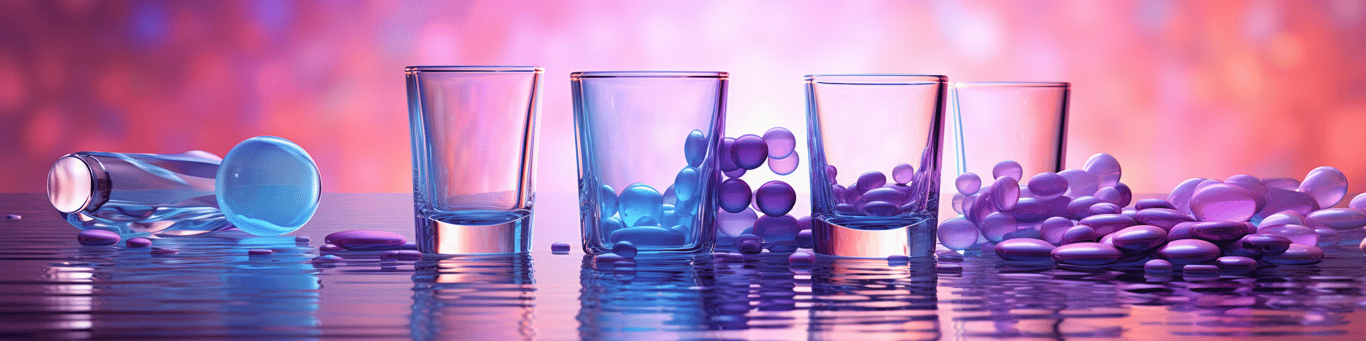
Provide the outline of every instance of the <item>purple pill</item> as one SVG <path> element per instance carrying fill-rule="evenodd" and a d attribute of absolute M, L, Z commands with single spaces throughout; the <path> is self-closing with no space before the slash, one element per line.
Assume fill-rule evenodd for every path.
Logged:
<path fill-rule="evenodd" d="M 721 182 L 718 188 L 720 198 L 719 203 L 720 207 L 728 212 L 735 213 L 741 212 L 749 206 L 752 195 L 749 185 L 744 181 L 740 179 L 728 179 Z"/>
<path fill-rule="evenodd" d="M 841 203 L 834 206 L 836 213 L 843 215 L 860 215 L 865 214 L 852 204 L 847 204 Z"/>
<path fill-rule="evenodd" d="M 959 218 L 951 218 L 940 223 L 937 230 L 937 235 L 940 242 L 944 247 L 953 250 L 964 250 L 969 248 L 978 241 L 979 231 L 975 224 L 965 219 Z"/>
<path fill-rule="evenodd" d="M 1002 211 L 1009 211 L 1013 210 L 1020 199 L 1020 190 L 1019 185 L 1016 179 L 1009 177 L 1002 177 L 995 180 L 991 188 L 991 196 L 996 209 Z"/>
<path fill-rule="evenodd" d="M 1050 217 L 1054 216 L 1053 208 L 1046 202 L 1040 201 L 1039 199 L 1026 197 L 1019 199 L 1010 214 L 1014 216 L 1018 221 L 1031 222 L 1041 221 Z M 990 209 L 987 213 L 995 209 L 994 204 L 985 204 L 984 208 Z M 991 195 L 987 195 L 983 197 L 988 197 Z"/>
<path fill-rule="evenodd" d="M 791 152 L 790 154 L 782 158 L 768 158 L 768 165 L 771 171 L 779 175 L 788 175 L 794 172 L 798 167 L 800 163 L 800 159 L 799 154 L 795 152 Z"/>
<path fill-rule="evenodd" d="M 1083 170 L 1097 177 L 1100 187 L 1112 187 L 1118 184 L 1122 175 L 1120 164 L 1117 159 L 1110 155 L 1105 153 L 1099 153 L 1090 157 L 1083 165 Z"/>
<path fill-rule="evenodd" d="M 955 186 L 958 192 L 966 196 L 975 195 L 980 189 L 982 182 L 978 175 L 974 173 L 968 172 L 959 175 L 955 181 Z"/>
<path fill-rule="evenodd" d="M 1086 171 L 1072 169 L 1074 170 L 1065 170 L 1057 174 L 1066 179 L 1068 184 L 1068 189 L 1064 195 L 1071 197 L 1093 196 L 1099 188 L 1099 179 L 1094 175 Z"/>
<path fill-rule="evenodd" d="M 860 207 L 860 211 L 868 215 L 875 216 L 893 216 L 900 213 L 900 206 L 895 204 L 881 201 L 871 201 L 873 202 L 868 202 Z"/>
<path fill-rule="evenodd" d="M 1344 238 L 1341 233 L 1336 230 L 1329 228 L 1315 228 L 1313 229 L 1318 236 L 1318 246 L 1329 246 L 1336 245 L 1344 240 Z"/>
<path fill-rule="evenodd" d="M 396 233 L 384 231 L 362 230 L 352 230 L 332 233 L 325 237 L 325 243 L 338 246 L 348 250 L 358 251 L 379 250 L 388 250 L 395 249 L 407 241 L 405 237 Z"/>
<path fill-rule="evenodd" d="M 1184 181 L 1177 186 L 1168 196 L 1167 201 L 1173 205 L 1178 211 L 1189 212 L 1189 208 L 1188 206 L 1191 196 L 1194 194 L 1196 187 L 1206 180 L 1202 178 L 1192 178 Z"/>
<path fill-rule="evenodd" d="M 136 238 L 131 238 L 126 241 L 126 246 L 132 248 L 141 248 L 149 246 L 153 243 L 150 239 L 141 237 L 134 237 Z"/>
<path fill-rule="evenodd" d="M 1011 160 L 1008 160 L 999 162 L 993 166 L 992 175 L 993 173 L 993 179 L 999 179 L 1005 177 L 1010 177 L 1016 180 L 1016 182 L 1021 181 L 1023 177 L 1023 170 L 1021 166 L 1018 162 Z"/>
<path fill-rule="evenodd" d="M 744 253 L 749 254 L 756 254 L 762 252 L 762 245 L 760 242 L 753 240 L 745 240 L 745 241 L 738 243 L 739 250 Z"/>
<path fill-rule="evenodd" d="M 804 216 L 798 219 L 798 225 L 801 230 L 811 230 L 812 226 L 811 221 L 812 223 L 812 218 L 809 216 Z"/>
<path fill-rule="evenodd" d="M 1366 214 L 1359 210 L 1348 208 L 1328 208 L 1313 212 L 1306 216 L 1311 226 L 1318 227 L 1323 226 L 1338 230 L 1348 230 L 1359 229 L 1366 225 Z"/>
<path fill-rule="evenodd" d="M 795 240 L 800 248 L 808 248 L 808 249 L 813 247 L 813 236 L 811 230 L 802 230 L 796 235 Z"/>
<path fill-rule="evenodd" d="M 747 170 L 743 168 L 738 168 L 728 171 L 723 171 L 723 175 L 724 175 L 728 178 L 739 178 L 746 174 Z"/>
<path fill-rule="evenodd" d="M 415 250 L 393 250 L 382 253 L 380 256 L 381 259 L 392 260 L 417 260 L 422 258 L 422 253 Z"/>
<path fill-rule="evenodd" d="M 634 258 L 638 251 L 636 247 L 631 241 L 627 240 L 623 240 L 615 243 L 612 248 L 612 253 L 613 253 L 625 258 Z"/>
<path fill-rule="evenodd" d="M 1162 199 L 1141 199 L 1136 202 L 1134 208 L 1140 211 L 1151 208 L 1176 209 L 1171 203 L 1166 200 Z"/>
<path fill-rule="evenodd" d="M 1256 200 L 1252 193 L 1242 188 L 1223 184 L 1211 184 L 1197 190 L 1189 201 L 1189 208 L 1191 212 L 1199 221 L 1217 221 L 1240 222 L 1249 220 L 1256 212 Z"/>
<path fill-rule="evenodd" d="M 1346 176 L 1336 168 L 1325 166 L 1311 170 L 1299 187 L 1297 191 L 1308 194 L 1314 198 L 1319 207 L 1325 208 L 1334 206 L 1338 203 L 1345 197 L 1348 185 Z"/>
<path fill-rule="evenodd" d="M 1244 236 L 1249 232 L 1244 224 L 1238 222 L 1212 221 L 1210 222 L 1202 222 L 1192 225 L 1190 229 L 1190 235 L 1197 238 L 1217 243 L 1222 243 L 1241 239 Z"/>
<path fill-rule="evenodd" d="M 715 219 L 718 232 L 724 235 L 734 237 L 738 236 L 747 232 L 753 227 L 758 216 L 753 209 L 747 208 L 739 212 L 734 213 L 728 212 L 723 209 L 718 211 Z"/>
<path fill-rule="evenodd" d="M 1116 261 L 1122 256 L 1122 252 L 1113 246 L 1098 243 L 1084 242 L 1080 242 L 1057 247 L 1050 253 L 1053 260 L 1059 263 L 1078 265 L 1103 265 L 1112 263 Z"/>
<path fill-rule="evenodd" d="M 1029 227 L 1023 227 L 1017 230 L 1005 234 L 1002 238 L 1003 240 L 1020 239 L 1020 238 L 1042 240 L 1042 236 L 1040 231 L 1036 229 Z"/>
<path fill-rule="evenodd" d="M 754 192 L 754 199 L 760 211 L 769 216 L 782 216 L 786 214 L 794 207 L 796 199 L 796 193 L 792 186 L 783 181 L 773 180 L 762 185 Z"/>
<path fill-rule="evenodd" d="M 1321 261 L 1324 256 L 1324 251 L 1318 247 L 1314 246 L 1295 244 L 1291 244 L 1285 252 L 1274 257 L 1268 257 L 1264 259 L 1271 263 L 1286 265 L 1302 265 L 1315 264 Z"/>
<path fill-rule="evenodd" d="M 1139 210 L 1134 214 L 1133 218 L 1137 223 L 1156 226 L 1169 230 L 1178 223 L 1194 221 L 1194 219 L 1187 215 L 1174 209 L 1162 208 L 1148 208 Z"/>
<path fill-rule="evenodd" d="M 766 215 L 758 218 L 753 229 L 753 233 L 768 242 L 789 241 L 793 241 L 800 230 L 798 226 L 797 219 L 789 215 L 779 216 L 770 216 Z"/>
<path fill-rule="evenodd" d="M 1238 272 L 1251 271 L 1257 269 L 1257 261 L 1251 258 L 1242 256 L 1224 256 L 1216 259 L 1216 263 L 1220 270 L 1227 271 Z"/>
<path fill-rule="evenodd" d="M 570 251 L 571 247 L 570 243 L 564 242 L 554 242 L 551 246 L 551 251 L 557 253 L 566 253 Z"/>
<path fill-rule="evenodd" d="M 805 251 L 797 251 L 789 255 L 788 259 L 790 264 L 797 265 L 812 265 L 815 261 L 815 256 L 813 253 Z"/>
<path fill-rule="evenodd" d="M 104 230 L 93 229 L 89 230 L 84 230 L 78 233 L 77 240 L 81 245 L 88 246 L 99 246 L 112 245 L 121 240 L 121 236 L 115 232 Z"/>
<path fill-rule="evenodd" d="M 1095 230 L 1097 234 L 1103 236 L 1127 227 L 1138 224 L 1130 217 L 1120 214 L 1101 214 L 1095 215 L 1082 219 L 1077 223 L 1080 225 L 1086 225 L 1091 227 Z"/>
<path fill-rule="evenodd" d="M 7 216 L 6 214 L 6 219 L 11 220 L 18 220 L 22 219 L 22 216 L 17 214 L 8 214 Z"/>
<path fill-rule="evenodd" d="M 1267 194 L 1265 198 L 1265 206 L 1259 211 L 1260 215 L 1265 216 L 1286 211 L 1293 211 L 1302 215 L 1307 215 L 1321 208 L 1313 196 L 1301 192 L 1281 189 L 1273 187 L 1267 187 Z"/>
<path fill-rule="evenodd" d="M 1144 264 L 1144 268 L 1145 272 L 1152 273 L 1168 273 L 1172 271 L 1173 267 L 1171 263 L 1165 260 L 1159 259 L 1152 259 Z"/>
<path fill-rule="evenodd" d="M 296 236 L 294 241 L 298 244 L 303 245 L 307 245 L 311 242 L 311 238 L 307 236 Z"/>
<path fill-rule="evenodd" d="M 1301 183 L 1298 179 L 1288 178 L 1271 178 L 1267 179 L 1262 179 L 1262 182 L 1265 186 L 1270 187 L 1278 188 L 1292 191 L 1296 190 L 1300 187 Z"/>
<path fill-rule="evenodd" d="M 1130 251 L 1144 251 L 1156 248 L 1167 241 L 1167 231 L 1158 227 L 1147 225 L 1138 225 L 1122 229 L 1108 236 L 1113 236 L 1112 242 L 1114 246 L 1120 249 Z"/>
<path fill-rule="evenodd" d="M 1258 233 L 1263 234 L 1279 235 L 1288 238 L 1292 243 L 1297 244 L 1313 246 L 1318 244 L 1319 236 L 1313 229 L 1306 226 L 1298 225 L 1280 225 L 1278 226 L 1269 226 L 1259 228 Z"/>
<path fill-rule="evenodd" d="M 1168 230 L 1168 239 L 1171 240 L 1186 239 L 1195 238 L 1191 235 L 1190 231 L 1193 226 L 1200 222 L 1195 222 L 1184 222 L 1176 224 L 1172 228 Z"/>
<path fill-rule="evenodd" d="M 914 174 L 914 167 L 905 163 L 895 165 L 892 171 L 892 179 L 898 184 L 904 185 L 912 181 Z"/>
<path fill-rule="evenodd" d="M 707 146 L 707 137 L 701 130 L 694 130 L 688 134 L 685 140 L 684 147 L 684 153 L 686 161 L 691 167 L 700 167 L 704 160 L 706 155 L 705 150 Z"/>
<path fill-rule="evenodd" d="M 248 255 L 251 256 L 257 256 L 270 255 L 274 253 L 274 251 L 269 249 L 251 249 L 249 250 L 248 251 Z"/>
<path fill-rule="evenodd" d="M 837 184 L 838 182 L 836 180 L 838 173 L 838 171 L 836 167 L 832 165 L 825 165 L 825 172 L 827 177 L 832 184 Z"/>
<path fill-rule="evenodd" d="M 1021 238 L 1017 239 L 1011 239 L 1002 241 L 994 246 L 994 250 L 1002 259 L 1014 261 L 1043 261 L 1052 259 L 1052 252 L 1056 247 L 1052 244 L 1042 240 L 1036 239 Z"/>
<path fill-rule="evenodd" d="M 883 187 L 886 183 L 886 178 L 883 173 L 875 171 L 870 171 L 863 174 L 856 180 L 856 184 L 854 188 L 852 188 L 856 193 L 861 194 L 874 189 Z"/>
<path fill-rule="evenodd" d="M 789 155 L 795 150 L 796 142 L 795 135 L 787 129 L 782 127 L 776 127 L 768 129 L 763 135 L 762 138 L 765 142 L 768 148 L 768 156 L 771 158 L 783 158 Z"/>
<path fill-rule="evenodd" d="M 769 157 L 769 147 L 760 136 L 752 134 L 747 134 L 736 138 L 733 144 L 731 154 L 736 165 L 743 169 L 750 170 L 757 168 Z"/>
<path fill-rule="evenodd" d="M 1051 199 L 1063 195 L 1068 188 L 1068 184 L 1067 179 L 1055 173 L 1049 172 L 1045 172 L 1036 175 L 1030 179 L 1027 185 L 1029 192 L 1041 199 Z"/>
<path fill-rule="evenodd" d="M 1239 187 L 1253 193 L 1256 197 L 1261 198 L 1265 196 L 1266 192 L 1266 186 L 1261 180 L 1253 176 L 1244 174 L 1238 174 L 1225 179 L 1223 183 L 1229 185 Z"/>
<path fill-rule="evenodd" d="M 1182 267 L 1182 275 L 1189 280 L 1193 278 L 1195 279 L 1216 277 L 1220 274 L 1220 270 L 1217 265 L 1207 264 L 1187 264 Z"/>
<path fill-rule="evenodd" d="M 1259 256 L 1276 256 L 1286 251 L 1293 242 L 1290 239 L 1280 235 L 1264 234 L 1259 233 L 1245 236 L 1237 243 L 1243 249 L 1251 251 L 1255 253 Z"/>
<path fill-rule="evenodd" d="M 1018 223 L 1013 216 L 999 212 L 995 212 L 987 215 L 980 223 L 980 228 L 984 237 L 988 240 L 994 242 L 998 242 L 1002 241 L 1005 234 L 1015 231 L 1018 227 Z"/>
<path fill-rule="evenodd" d="M 1122 213 L 1122 209 L 1115 204 L 1108 202 L 1102 202 L 1091 206 L 1089 209 L 1089 213 L 1092 215 L 1107 214 L 1118 214 Z"/>
<path fill-rule="evenodd" d="M 740 168 L 735 161 L 732 151 L 734 147 L 735 138 L 725 137 L 718 147 L 720 149 L 718 156 L 721 169 L 724 172 L 732 171 Z"/>
<path fill-rule="evenodd" d="M 330 244 L 324 244 L 319 247 L 319 251 L 324 252 L 337 252 L 346 251 L 346 249 L 336 245 Z"/>
<path fill-rule="evenodd" d="M 1207 241 L 1198 239 L 1183 239 L 1179 240 L 1172 240 L 1157 250 L 1157 255 L 1175 264 L 1181 265 L 1199 263 L 1210 261 L 1214 260 L 1222 254 L 1221 249 L 1216 245 Z"/>
<path fill-rule="evenodd" d="M 406 242 L 399 247 L 400 250 L 417 250 L 417 246 L 415 242 L 409 241 L 410 242 Z"/>
<path fill-rule="evenodd" d="M 1366 193 L 1361 193 L 1363 194 L 1359 194 L 1352 199 L 1349 204 L 1349 207 L 1354 209 L 1366 211 Z"/>
<path fill-rule="evenodd" d="M 1090 207 L 1103 202 L 1101 200 L 1090 196 L 1082 196 L 1070 201 L 1066 207 L 1067 211 L 1071 218 L 1080 219 L 1091 216 Z"/>
<path fill-rule="evenodd" d="M 1043 221 L 1040 226 L 1040 230 L 1042 239 L 1054 244 L 1061 244 L 1062 238 L 1065 232 L 1075 226 L 1071 220 L 1064 217 L 1051 217 Z"/>

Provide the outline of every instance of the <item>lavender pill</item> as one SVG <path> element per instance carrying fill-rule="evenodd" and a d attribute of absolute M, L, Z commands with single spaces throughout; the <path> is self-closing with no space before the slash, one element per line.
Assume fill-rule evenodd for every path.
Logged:
<path fill-rule="evenodd" d="M 1362 193 L 1354 197 L 1349 203 L 1349 207 L 1354 209 L 1366 211 L 1366 193 Z"/>
<path fill-rule="evenodd" d="M 1037 239 L 1020 238 L 1005 240 L 995 245 L 994 250 L 1002 259 L 1016 261 L 1039 261 L 1050 260 L 1052 257 L 1051 253 L 1056 248 L 1052 243 Z"/>
<path fill-rule="evenodd" d="M 344 251 L 347 250 L 339 246 L 331 244 L 324 244 L 319 247 L 319 251 L 324 252 L 337 252 Z"/>
<path fill-rule="evenodd" d="M 1075 225 L 1071 220 L 1064 217 L 1052 217 L 1043 221 L 1040 225 L 1039 231 L 1040 230 L 1042 239 L 1054 244 L 1061 244 L 1062 238 L 1065 232 Z"/>
<path fill-rule="evenodd" d="M 723 172 L 728 172 L 741 168 L 735 163 L 732 151 L 734 146 L 735 138 L 725 137 L 723 139 L 718 147 L 719 149 L 718 156 L 720 167 Z"/>
<path fill-rule="evenodd" d="M 1292 211 L 1302 215 L 1307 215 L 1321 208 L 1314 197 L 1302 192 L 1287 190 L 1271 187 L 1267 187 L 1267 192 L 1263 208 L 1259 211 L 1260 215 L 1265 216 L 1286 211 Z"/>
<path fill-rule="evenodd" d="M 360 230 L 352 230 L 332 233 L 325 237 L 325 242 L 334 245 L 350 250 L 357 251 L 380 250 L 388 250 L 395 249 L 407 241 L 405 237 L 396 233 L 384 231 Z"/>
<path fill-rule="evenodd" d="M 1027 185 L 1029 192 L 1041 199 L 1049 199 L 1061 196 L 1065 193 L 1068 188 L 1068 183 L 1066 179 L 1056 173 L 1048 172 L 1044 172 L 1036 175 L 1030 179 Z"/>
<path fill-rule="evenodd" d="M 795 136 L 792 132 L 785 128 L 779 127 L 774 127 L 766 131 L 762 137 L 768 148 L 768 157 L 776 159 L 785 158 L 795 151 L 796 141 Z"/>
<path fill-rule="evenodd" d="M 1021 166 L 1018 162 L 1011 160 L 1006 160 L 999 162 L 993 166 L 992 174 L 994 179 L 999 179 L 1005 177 L 1010 177 L 1016 180 L 1016 182 L 1021 181 L 1023 176 L 1023 170 Z"/>
<path fill-rule="evenodd" d="M 797 265 L 809 265 L 815 263 L 815 256 L 813 253 L 804 251 L 797 251 L 788 256 L 788 260 L 790 264 Z"/>
<path fill-rule="evenodd" d="M 121 236 L 115 232 L 104 230 L 93 229 L 91 230 L 84 230 L 78 233 L 77 240 L 81 245 L 88 246 L 99 246 L 112 245 L 121 240 Z"/>
<path fill-rule="evenodd" d="M 136 238 L 131 238 L 126 241 L 126 246 L 132 248 L 141 248 L 149 246 L 153 243 L 150 239 L 141 237 L 134 237 Z"/>
<path fill-rule="evenodd" d="M 1201 178 L 1193 178 L 1185 180 L 1181 183 L 1170 192 L 1167 201 L 1173 205 L 1178 211 L 1189 212 L 1188 204 L 1191 197 L 1194 193 L 1197 186 L 1207 179 Z"/>
<path fill-rule="evenodd" d="M 1144 251 L 1156 248 L 1167 241 L 1167 231 L 1154 226 L 1144 225 L 1138 225 L 1122 229 L 1110 235 L 1113 236 L 1112 243 L 1119 249 L 1131 251 Z"/>
<path fill-rule="evenodd" d="M 1113 263 L 1119 259 L 1122 255 L 1121 251 L 1112 246 L 1098 243 L 1083 242 L 1059 246 L 1050 253 L 1055 262 L 1076 265 L 1101 265 Z"/>
<path fill-rule="evenodd" d="M 991 188 L 991 193 L 994 200 L 993 203 L 998 210 L 1003 211 L 1010 211 L 1014 209 L 1020 198 L 1020 190 L 1019 185 L 1016 179 L 1009 177 L 1000 177 L 994 182 Z"/>
<path fill-rule="evenodd" d="M 7 216 L 6 214 L 6 219 L 11 220 L 18 220 L 22 219 L 22 216 L 17 214 L 8 214 Z"/>
<path fill-rule="evenodd" d="M 914 169 L 911 165 L 904 163 L 894 166 L 892 173 L 893 180 L 898 184 L 904 185 L 912 181 L 914 173 Z"/>
<path fill-rule="evenodd" d="M 874 189 L 882 187 L 886 184 L 886 177 L 883 173 L 875 171 L 869 171 L 859 176 L 853 189 L 856 193 L 861 194 Z"/>
<path fill-rule="evenodd" d="M 566 242 L 554 242 L 551 246 L 551 251 L 555 253 L 566 253 L 570 251 L 571 245 Z"/>
<path fill-rule="evenodd" d="M 777 217 L 765 215 L 758 218 L 753 229 L 754 234 L 766 241 L 770 242 L 787 241 L 793 241 L 800 231 L 797 224 L 797 220 L 790 215 L 778 216 Z"/>
<path fill-rule="evenodd" d="M 1091 206 L 1089 209 L 1089 213 L 1092 215 L 1107 214 L 1119 214 L 1123 211 L 1120 207 L 1113 203 L 1107 202 L 1102 202 Z"/>
<path fill-rule="evenodd" d="M 981 222 L 980 227 L 983 235 L 988 240 L 994 242 L 1001 242 L 1005 234 L 1015 231 L 1019 224 L 1013 216 L 999 212 L 995 212 L 987 215 Z"/>
<path fill-rule="evenodd" d="M 1194 221 L 1194 219 L 1187 215 L 1173 209 L 1163 208 L 1146 208 L 1138 211 L 1134 214 L 1133 219 L 1140 224 L 1157 226 L 1167 230 L 1180 223 Z"/>
<path fill-rule="evenodd" d="M 969 248 L 977 242 L 979 234 L 977 226 L 970 221 L 960 218 L 953 218 L 944 221 L 939 224 L 937 232 L 938 239 L 943 246 L 951 250 L 964 250 Z"/>
<path fill-rule="evenodd" d="M 1233 222 L 1216 221 L 1197 223 L 1191 226 L 1190 231 L 1191 236 L 1201 239 L 1217 243 L 1221 243 L 1240 239 L 1244 236 L 1248 234 L 1248 230 L 1244 224 L 1239 222 Z"/>
<path fill-rule="evenodd" d="M 1090 157 L 1083 165 L 1083 170 L 1096 176 L 1101 187 L 1112 187 L 1119 183 L 1122 174 L 1120 164 L 1117 159 L 1110 155 L 1105 153 L 1099 153 Z"/>
<path fill-rule="evenodd" d="M 1134 208 L 1140 211 L 1151 208 L 1155 208 L 1176 209 L 1171 203 L 1166 200 L 1162 199 L 1141 199 L 1136 202 Z"/>
<path fill-rule="evenodd" d="M 1308 194 L 1314 198 L 1319 207 L 1325 208 L 1334 206 L 1345 197 L 1347 189 L 1347 178 L 1342 172 L 1335 168 L 1324 166 L 1311 170 L 1299 187 L 1297 191 Z"/>
<path fill-rule="evenodd" d="M 1157 250 L 1157 255 L 1175 264 L 1191 264 L 1205 262 L 1213 260 L 1221 255 L 1221 251 L 1219 247 L 1214 244 L 1207 241 L 1196 239 L 1183 239 L 1171 241 Z"/>
<path fill-rule="evenodd" d="M 1311 246 L 1317 245 L 1319 240 L 1319 236 L 1314 229 L 1300 225 L 1280 225 L 1278 226 L 1271 226 L 1259 228 L 1258 233 L 1276 235 L 1284 237 L 1290 240 L 1293 244 L 1297 244 Z"/>
<path fill-rule="evenodd" d="M 1068 181 L 1068 190 L 1064 194 L 1065 196 L 1072 197 L 1093 196 L 1099 188 L 1099 179 L 1094 175 L 1086 171 L 1072 169 L 1057 173 Z"/>
<path fill-rule="evenodd" d="M 1257 266 L 1257 261 L 1251 258 L 1242 256 L 1223 256 L 1215 260 L 1220 270 L 1235 272 L 1242 272 L 1256 270 Z"/>
<path fill-rule="evenodd" d="M 800 163 L 799 153 L 793 152 L 787 156 L 782 158 L 769 158 L 768 163 L 770 170 L 776 174 L 781 175 L 788 175 L 794 172 L 798 167 Z"/>
<path fill-rule="evenodd" d="M 1173 267 L 1171 263 L 1165 260 L 1159 259 L 1152 259 L 1144 264 L 1144 268 L 1145 272 L 1152 273 L 1169 273 L 1172 271 Z"/>
<path fill-rule="evenodd" d="M 1346 208 L 1327 208 L 1310 213 L 1307 217 L 1312 226 L 1324 226 L 1338 230 L 1348 230 L 1359 229 L 1366 225 L 1366 213 L 1356 209 Z"/>
<path fill-rule="evenodd" d="M 958 176 L 955 181 L 955 187 L 959 193 L 965 196 L 971 196 L 976 194 L 980 189 L 982 182 L 978 175 L 968 172 Z"/>
<path fill-rule="evenodd" d="M 1315 264 L 1321 261 L 1324 256 L 1324 251 L 1316 246 L 1312 246 L 1296 244 L 1292 244 L 1284 253 L 1275 257 L 1267 257 L 1266 259 L 1269 263 L 1288 265 L 1302 265 Z"/>
<path fill-rule="evenodd" d="M 1211 184 L 1197 190 L 1190 199 L 1189 208 L 1192 213 L 1199 221 L 1219 221 L 1238 222 L 1247 221 L 1257 212 L 1256 201 L 1252 193 L 1242 188 L 1223 184 Z"/>

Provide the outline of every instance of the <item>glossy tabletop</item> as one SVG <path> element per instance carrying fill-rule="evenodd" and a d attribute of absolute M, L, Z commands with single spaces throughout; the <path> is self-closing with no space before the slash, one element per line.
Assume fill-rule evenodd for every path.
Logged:
<path fill-rule="evenodd" d="M 284 237 L 255 237 L 236 231 L 156 239 L 154 246 L 180 251 L 173 255 L 152 255 L 147 248 L 81 246 L 74 239 L 78 229 L 65 224 L 40 194 L 0 194 L 0 215 L 20 214 L 21 219 L 0 219 L 0 338 L 229 339 L 624 339 L 982 339 L 986 338 L 1159 340 L 1219 338 L 1280 340 L 1295 339 L 1366 339 L 1365 259 L 1355 246 L 1329 247 L 1323 264 L 1265 268 L 1251 274 L 1204 278 L 1145 277 L 1142 271 L 1056 271 L 1051 265 L 1007 264 L 994 257 L 918 259 L 898 264 L 884 260 L 818 259 L 814 266 L 791 266 L 783 254 L 640 257 L 632 264 L 596 264 L 580 251 L 576 195 L 539 194 L 535 211 L 533 252 L 503 256 L 425 257 L 419 260 L 382 260 L 378 252 L 342 252 L 340 262 L 314 262 L 325 234 L 350 229 L 384 230 L 413 237 L 412 197 L 408 194 L 324 194 L 318 215 L 302 229 Z M 551 254 L 549 245 L 560 240 L 575 246 L 569 254 Z M 249 249 L 272 249 L 272 255 L 248 256 Z M 293 236 L 311 236 L 310 243 L 297 243 Z"/>

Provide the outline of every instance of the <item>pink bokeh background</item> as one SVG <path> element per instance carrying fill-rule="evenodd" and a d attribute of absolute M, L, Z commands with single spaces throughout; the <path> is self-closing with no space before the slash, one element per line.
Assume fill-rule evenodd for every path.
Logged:
<path fill-rule="evenodd" d="M 1344 170 L 1359 193 L 1366 175 L 1366 1 L 571 1 L 331 2 L 293 1 L 0 1 L 0 192 L 43 192 L 47 168 L 62 154 L 78 151 L 173 153 L 196 149 L 223 155 L 240 140 L 257 135 L 281 136 L 301 144 L 318 162 L 327 192 L 409 192 L 412 186 L 403 67 L 410 65 L 536 65 L 545 67 L 538 191 L 571 193 L 577 189 L 568 73 L 592 70 L 714 70 L 731 72 L 728 135 L 758 133 L 777 125 L 805 134 L 801 75 L 813 73 L 911 73 L 948 75 L 952 81 L 1067 81 L 1073 83 L 1067 165 L 1078 168 L 1091 153 L 1108 152 L 1124 163 L 1124 181 L 1142 193 L 1164 192 L 1188 177 L 1224 178 L 1241 172 L 1261 177 L 1302 177 L 1312 168 L 1326 164 Z"/>

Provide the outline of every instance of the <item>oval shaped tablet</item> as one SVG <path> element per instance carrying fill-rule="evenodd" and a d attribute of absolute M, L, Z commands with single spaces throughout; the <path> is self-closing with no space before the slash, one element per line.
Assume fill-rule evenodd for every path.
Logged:
<path fill-rule="evenodd" d="M 1101 265 L 1113 263 L 1119 259 L 1122 255 L 1121 251 L 1112 246 L 1098 243 L 1083 242 L 1064 245 L 1056 248 L 1051 252 L 1051 256 L 1056 262 L 1060 263 L 1078 265 Z"/>
<path fill-rule="evenodd" d="M 1112 234 L 1112 244 L 1119 249 L 1133 251 L 1142 251 L 1152 249 L 1166 242 L 1167 231 L 1158 227 L 1147 225 L 1138 225 L 1122 229 Z"/>
<path fill-rule="evenodd" d="M 1249 220 L 1257 211 L 1257 205 L 1252 193 L 1242 188 L 1223 184 L 1212 184 L 1200 189 L 1195 192 L 1189 202 L 1189 208 L 1191 212 L 1199 221 L 1217 221 L 1240 222 Z"/>
<path fill-rule="evenodd" d="M 966 219 L 958 218 L 951 218 L 940 223 L 937 230 L 937 235 L 940 242 L 943 246 L 951 250 L 964 250 L 969 248 L 977 242 L 980 233 L 976 225 Z"/>
<path fill-rule="evenodd" d="M 1292 244 L 1285 252 L 1277 256 L 1264 258 L 1264 260 L 1274 264 L 1293 265 L 1303 265 L 1320 263 L 1324 256 L 1324 251 L 1316 246 L 1303 245 L 1299 244 Z"/>
<path fill-rule="evenodd" d="M 1311 226 L 1316 226 L 1320 225 L 1339 230 L 1346 230 L 1359 229 L 1366 225 L 1366 214 L 1359 210 L 1350 208 L 1327 208 L 1310 213 L 1306 218 L 1311 222 Z"/>
<path fill-rule="evenodd" d="M 1207 241 L 1198 239 L 1183 239 L 1179 240 L 1172 240 L 1157 250 L 1157 255 L 1175 264 L 1181 265 L 1205 262 L 1213 260 L 1220 256 L 1221 252 L 1220 248 L 1216 245 Z"/>
<path fill-rule="evenodd" d="M 1056 247 L 1052 244 L 1039 239 L 1020 238 L 1005 240 L 999 243 L 994 247 L 995 251 L 1002 259 L 1016 261 L 1043 261 L 1052 259 L 1052 252 Z"/>
<path fill-rule="evenodd" d="M 1340 171 L 1334 167 L 1323 166 L 1311 170 L 1299 187 L 1297 191 L 1308 194 L 1315 199 L 1319 207 L 1331 207 L 1335 205 L 1345 197 L 1348 185 L 1346 176 Z"/>

